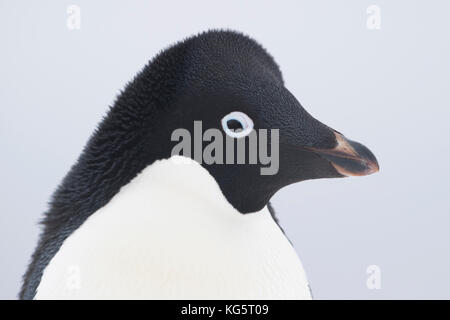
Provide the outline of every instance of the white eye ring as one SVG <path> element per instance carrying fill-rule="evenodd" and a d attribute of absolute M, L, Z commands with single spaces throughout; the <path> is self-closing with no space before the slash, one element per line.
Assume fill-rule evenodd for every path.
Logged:
<path fill-rule="evenodd" d="M 239 138 L 247 136 L 253 129 L 254 124 L 252 120 L 244 113 L 237 111 L 235 111 L 230 113 L 223 117 L 221 121 L 223 129 L 227 135 L 233 138 Z M 242 127 L 242 129 L 238 131 L 230 128 L 229 129 L 228 122 L 232 120 L 239 122 Z"/>

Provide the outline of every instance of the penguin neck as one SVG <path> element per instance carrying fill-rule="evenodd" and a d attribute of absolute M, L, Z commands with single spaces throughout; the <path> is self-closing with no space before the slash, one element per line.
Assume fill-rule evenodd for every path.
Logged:
<path fill-rule="evenodd" d="M 173 156 L 168 159 L 158 160 L 140 173 L 129 186 L 125 186 L 122 191 L 126 191 L 126 188 L 137 185 L 141 188 L 145 189 L 149 189 L 156 185 L 161 190 L 167 189 L 173 195 L 185 195 L 193 199 L 197 199 L 197 203 L 203 203 L 205 207 L 209 206 L 215 210 L 196 210 L 196 213 L 205 214 L 210 218 L 215 218 L 219 216 L 227 218 L 237 217 L 238 218 L 245 216 L 232 206 L 227 200 L 218 184 L 212 175 L 196 161 L 190 158 L 179 156 Z M 262 209 L 245 215 L 255 215 L 259 214 L 263 215 L 267 212 L 266 207 Z"/>

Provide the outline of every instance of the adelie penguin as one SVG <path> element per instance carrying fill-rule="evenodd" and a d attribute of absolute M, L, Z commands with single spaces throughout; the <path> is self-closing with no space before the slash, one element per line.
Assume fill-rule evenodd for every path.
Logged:
<path fill-rule="evenodd" d="M 241 34 L 229 31 L 209 31 L 184 40 L 161 52 L 127 85 L 88 142 L 79 158 L 55 192 L 43 220 L 43 231 L 25 276 L 20 298 L 27 299 L 305 299 L 311 298 L 308 282 L 296 252 L 277 224 L 269 203 L 272 196 L 284 186 L 304 180 L 369 174 L 378 170 L 377 160 L 366 147 L 349 139 L 312 117 L 286 88 L 279 68 L 271 56 L 255 41 Z M 241 139 L 249 140 L 250 132 L 278 129 L 277 141 L 269 137 L 268 150 L 278 147 L 279 167 L 275 174 L 262 174 L 261 170 L 269 165 L 260 163 L 216 163 L 209 161 L 177 161 L 190 155 L 173 156 L 173 150 L 180 142 L 173 138 L 173 133 L 180 128 L 195 136 L 195 121 L 201 121 L 203 131 L 215 128 L 237 143 Z M 225 147 L 223 157 L 236 158 L 236 153 L 231 156 Z"/>

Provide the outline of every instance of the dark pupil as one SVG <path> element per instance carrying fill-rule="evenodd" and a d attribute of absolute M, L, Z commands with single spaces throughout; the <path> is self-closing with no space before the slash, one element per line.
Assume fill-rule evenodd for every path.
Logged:
<path fill-rule="evenodd" d="M 227 121 L 227 125 L 230 130 L 236 131 L 238 132 L 243 130 L 244 129 L 241 123 L 237 120 L 232 119 Z"/>

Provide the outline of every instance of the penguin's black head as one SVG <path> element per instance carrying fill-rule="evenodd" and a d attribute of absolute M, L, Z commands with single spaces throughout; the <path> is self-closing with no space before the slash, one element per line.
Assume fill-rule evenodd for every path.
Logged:
<path fill-rule="evenodd" d="M 155 160 L 167 158 L 174 154 L 180 154 L 196 159 L 214 177 L 228 201 L 242 213 L 254 212 L 263 208 L 277 190 L 289 184 L 309 179 L 340 177 L 351 175 L 366 175 L 378 170 L 377 160 L 367 148 L 360 144 L 347 139 L 341 134 L 318 121 L 306 111 L 284 85 L 280 70 L 272 58 L 261 46 L 251 39 L 238 33 L 227 31 L 211 31 L 186 40 L 162 52 L 131 82 L 119 98 L 88 147 L 86 153 L 107 149 L 115 166 L 122 167 L 127 178 L 121 178 L 122 184 L 127 182 Z M 94 147 L 95 141 L 101 141 L 103 145 Z"/>

